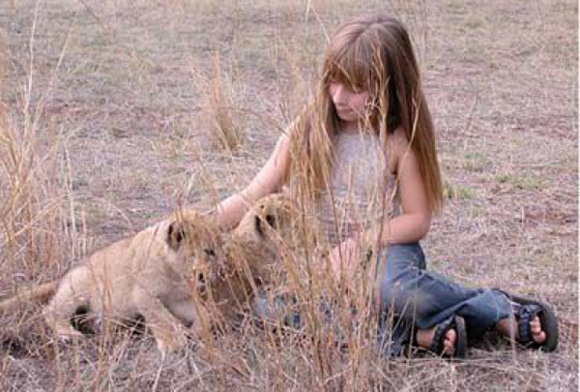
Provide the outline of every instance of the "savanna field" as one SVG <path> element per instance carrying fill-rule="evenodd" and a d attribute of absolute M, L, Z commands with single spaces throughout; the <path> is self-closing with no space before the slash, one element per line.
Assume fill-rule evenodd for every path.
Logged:
<path fill-rule="evenodd" d="M 18 311 L 0 317 L 0 390 L 197 390 L 369 390 L 572 391 L 578 388 L 578 7 L 572 0 L 515 1 L 327 0 L 162 0 L 154 1 L 92 0 L 0 1 L 0 299 L 8 298 L 24 288 L 60 277 L 84 256 L 160 220 L 182 205 L 205 209 L 244 187 L 267 159 L 279 135 L 313 94 L 326 40 L 341 22 L 365 12 L 393 13 L 407 25 L 420 61 L 425 91 L 436 126 L 439 155 L 445 181 L 446 198 L 443 214 L 435 219 L 424 243 L 429 268 L 469 286 L 500 288 L 551 303 L 560 321 L 560 346 L 554 354 L 516 348 L 492 335 L 470 347 L 467 360 L 452 362 L 423 353 L 407 358 L 387 358 L 370 335 L 351 337 L 348 349 L 337 349 L 329 339 L 312 340 L 267 332 L 250 324 L 200 341 L 191 340 L 185 350 L 162 360 L 150 334 L 121 331 L 98 334 L 69 343 L 60 343 L 44 324 L 38 304 L 23 303 Z"/>

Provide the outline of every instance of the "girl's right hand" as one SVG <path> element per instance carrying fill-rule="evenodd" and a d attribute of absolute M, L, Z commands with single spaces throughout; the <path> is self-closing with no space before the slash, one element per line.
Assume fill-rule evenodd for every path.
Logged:
<path fill-rule="evenodd" d="M 357 265 L 357 261 L 362 260 L 362 250 L 360 244 L 360 242 L 353 238 L 348 238 L 332 249 L 328 257 L 329 263 L 336 279 L 340 281 L 340 280 L 343 275 L 348 279 L 352 274 Z"/>

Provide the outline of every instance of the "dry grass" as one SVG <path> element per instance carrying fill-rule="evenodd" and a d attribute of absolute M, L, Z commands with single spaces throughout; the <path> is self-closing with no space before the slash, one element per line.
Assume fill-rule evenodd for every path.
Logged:
<path fill-rule="evenodd" d="M 167 214 L 182 201 L 203 207 L 245 185 L 267 158 L 279 134 L 310 93 L 327 35 L 342 21 L 365 10 L 393 12 L 406 21 L 419 48 L 426 90 L 438 131 L 440 155 L 450 197 L 425 242 L 429 267 L 468 285 L 503 288 L 549 301 L 564 321 L 560 350 L 552 354 L 509 349 L 505 344 L 489 341 L 470 349 L 470 360 L 453 364 L 435 357 L 389 360 L 368 335 L 349 328 L 347 303 L 340 301 L 332 323 L 309 324 L 308 339 L 262 331 L 249 324 L 215 339 L 192 342 L 185 352 L 161 362 L 151 337 L 118 332 L 92 336 L 73 344 L 57 344 L 39 320 L 36 307 L 24 304 L 21 312 L 0 318 L 0 390 L 58 389 L 255 390 L 435 390 L 577 390 L 578 382 L 577 318 L 578 314 L 577 221 L 577 4 L 566 0 L 536 3 L 503 1 L 469 5 L 462 2 L 293 0 L 289 2 L 200 0 L 109 2 L 63 0 L 59 2 L 9 1 L 0 3 L 0 112 L 0 299 L 21 288 L 62 275 L 63 271 L 87 252 L 129 234 Z M 305 291 L 302 303 L 309 321 L 325 318 Z M 337 333 L 347 337 L 350 349 L 342 352 L 333 346 Z M 372 333 L 372 318 L 360 315 L 361 331 Z"/>
<path fill-rule="evenodd" d="M 201 106 L 200 112 L 196 117 L 198 120 L 197 125 L 203 130 L 207 132 L 207 138 L 212 141 L 215 148 L 224 152 L 225 154 L 232 155 L 240 148 L 244 141 L 244 137 L 243 118 L 240 114 L 240 109 L 234 100 L 237 95 L 235 90 L 229 73 L 223 72 L 219 53 L 215 52 L 211 59 L 212 67 L 212 74 L 210 78 L 194 73 L 194 79 L 196 80 L 197 90 L 200 95 L 205 97 L 205 104 Z"/>

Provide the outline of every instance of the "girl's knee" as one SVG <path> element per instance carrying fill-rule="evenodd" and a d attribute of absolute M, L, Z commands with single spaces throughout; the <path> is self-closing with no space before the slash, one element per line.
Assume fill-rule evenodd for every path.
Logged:
<path fill-rule="evenodd" d="M 427 293 L 422 293 L 417 286 L 401 280 L 396 280 L 384 279 L 380 287 L 381 293 L 381 308 L 384 313 L 394 313 L 397 317 L 414 318 L 420 317 L 424 313 L 429 313 L 429 304 L 433 301 L 426 297 Z"/>
<path fill-rule="evenodd" d="M 410 266 L 399 274 L 395 280 L 385 276 L 381 282 L 380 290 L 381 296 L 381 310 L 386 313 L 393 313 L 395 316 L 416 322 L 427 320 L 431 318 L 441 307 L 442 303 L 439 297 L 441 293 L 433 283 L 434 281 L 425 271 L 415 266 Z"/>

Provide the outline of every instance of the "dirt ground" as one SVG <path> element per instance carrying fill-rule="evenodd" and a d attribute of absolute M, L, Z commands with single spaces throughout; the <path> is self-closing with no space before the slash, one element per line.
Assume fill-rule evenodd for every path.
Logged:
<path fill-rule="evenodd" d="M 578 314 L 578 3 L 570 0 L 517 1 L 325 0 L 166 0 L 154 1 L 92 0 L 0 1 L 0 96 L 25 157 L 34 156 L 34 227 L 43 234 L 16 248 L 19 234 L 3 215 L 0 254 L 0 299 L 25 286 L 60 276 L 78 257 L 157 221 L 182 203 L 204 208 L 246 185 L 269 155 L 278 136 L 311 93 L 327 37 L 342 21 L 366 11 L 394 13 L 407 24 L 420 58 L 426 93 L 437 129 L 438 147 L 448 195 L 443 214 L 436 218 L 424 244 L 430 268 L 470 286 L 497 287 L 550 302 L 562 322 L 560 348 L 555 354 L 510 349 L 503 344 L 471 348 L 469 361 L 455 363 L 429 358 L 369 364 L 364 368 L 375 390 L 578 390 L 577 318 Z M 55 345 L 32 320 L 40 320 L 34 309 L 0 321 L 0 390 L 106 389 L 223 390 L 234 387 L 251 390 L 353 389 L 355 384 L 325 384 L 298 351 L 261 347 L 257 336 L 243 342 L 231 335 L 214 344 L 211 359 L 203 349 L 161 364 L 152 339 L 119 336 L 104 340 L 96 336 L 74 345 Z M 212 125 L 222 120 L 242 135 L 242 144 L 231 152 L 217 145 Z M 14 200 L 14 175 L 5 158 L 0 177 L 0 198 Z M 337 380 L 353 369 L 346 356 L 326 373 L 328 380 Z M 221 82 L 220 104 L 229 114 L 218 113 L 210 95 Z M 0 212 L 15 211 L 5 203 Z"/>

